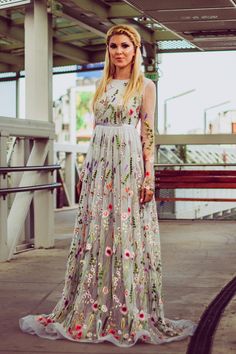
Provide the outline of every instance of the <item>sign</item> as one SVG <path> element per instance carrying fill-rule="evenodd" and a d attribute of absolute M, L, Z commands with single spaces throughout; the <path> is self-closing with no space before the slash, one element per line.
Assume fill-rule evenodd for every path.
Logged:
<path fill-rule="evenodd" d="M 153 81 L 158 81 L 158 73 L 157 71 L 154 71 L 150 72 L 145 72 L 145 77 L 151 79 Z"/>
<path fill-rule="evenodd" d="M 28 4 L 32 1 L 30 0 L 0 0 L 0 10 L 3 9 L 13 7 L 19 6 L 23 5 Z"/>

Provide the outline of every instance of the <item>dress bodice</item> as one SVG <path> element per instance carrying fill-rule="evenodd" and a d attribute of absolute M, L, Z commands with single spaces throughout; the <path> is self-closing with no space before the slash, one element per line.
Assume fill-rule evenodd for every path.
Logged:
<path fill-rule="evenodd" d="M 128 84 L 128 80 L 113 79 L 108 83 L 106 92 L 102 96 L 96 104 L 95 109 L 95 123 L 118 124 L 131 124 L 137 126 L 138 121 L 140 116 L 140 109 L 141 105 L 142 95 L 135 95 L 129 100 L 128 105 L 124 108 L 122 103 L 123 99 L 124 93 Z"/>

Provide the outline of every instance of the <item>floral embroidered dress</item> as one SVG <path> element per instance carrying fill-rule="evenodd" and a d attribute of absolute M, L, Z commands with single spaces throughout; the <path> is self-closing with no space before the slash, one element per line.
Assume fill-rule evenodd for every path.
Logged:
<path fill-rule="evenodd" d="M 20 319 L 20 326 L 23 331 L 43 337 L 53 339 L 66 338 L 73 341 L 98 343 L 105 341 L 109 341 L 120 347 L 128 347 L 133 345 L 139 340 L 149 343 L 158 344 L 182 339 L 194 332 L 195 326 L 190 320 L 169 320 L 164 317 L 163 304 L 161 296 L 162 285 L 159 229 L 155 199 L 141 205 L 140 200 L 140 186 L 154 187 L 154 111 L 155 93 L 153 81 L 144 78 L 143 94 L 132 97 L 126 109 L 122 108 L 122 98 L 129 80 L 113 80 L 108 84 L 106 92 L 97 103 L 95 109 L 95 125 L 81 173 L 82 186 L 72 241 L 68 258 L 64 289 L 58 303 L 49 315 L 29 315 Z"/>

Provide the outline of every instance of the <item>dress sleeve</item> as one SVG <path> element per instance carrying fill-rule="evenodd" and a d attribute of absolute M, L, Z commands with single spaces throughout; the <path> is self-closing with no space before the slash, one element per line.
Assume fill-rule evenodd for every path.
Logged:
<path fill-rule="evenodd" d="M 96 120 L 95 115 L 93 110 L 92 109 L 93 113 L 93 131 L 95 129 L 96 125 Z M 98 79 L 95 84 L 95 91 L 96 91 L 98 87 L 101 80 L 99 79 Z"/>
<path fill-rule="evenodd" d="M 144 176 L 143 187 L 154 188 L 155 181 L 154 176 L 154 120 L 156 101 L 156 88 L 154 83 L 149 79 L 144 88 L 142 104 L 140 114 L 141 112 L 141 138 L 143 154 L 144 168 Z"/>

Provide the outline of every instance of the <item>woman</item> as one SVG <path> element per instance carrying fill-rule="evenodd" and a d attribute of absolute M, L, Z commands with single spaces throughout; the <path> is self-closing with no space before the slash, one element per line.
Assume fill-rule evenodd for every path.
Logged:
<path fill-rule="evenodd" d="M 67 266 L 64 289 L 61 297 L 51 314 L 36 316 L 30 315 L 20 319 L 21 330 L 51 339 L 67 338 L 74 341 L 98 343 L 107 340 L 119 346 L 129 347 L 135 344 L 139 339 L 148 343 L 157 344 L 182 339 L 194 333 L 195 325 L 188 320 L 172 321 L 164 318 L 163 305 L 161 294 L 161 267 L 159 229 L 154 194 L 154 134 L 155 86 L 151 80 L 144 78 L 141 69 L 140 35 L 132 26 L 119 25 L 111 28 L 107 34 L 107 45 L 104 72 L 94 97 L 95 124 L 88 151 L 82 169 L 78 186 L 79 200 L 78 211 Z M 141 126 L 140 135 L 137 128 L 139 121 Z"/>

